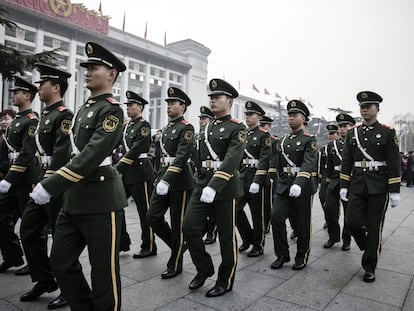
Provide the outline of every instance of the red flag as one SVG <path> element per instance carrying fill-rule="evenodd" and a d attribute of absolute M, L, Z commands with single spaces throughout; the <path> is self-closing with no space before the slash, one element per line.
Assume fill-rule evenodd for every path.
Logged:
<path fill-rule="evenodd" d="M 164 37 L 164 47 L 166 47 L 167 43 L 166 35 L 166 31 L 165 30 Z"/>
<path fill-rule="evenodd" d="M 147 20 L 146 23 L 144 35 L 144 39 L 147 39 Z"/>
<path fill-rule="evenodd" d="M 103 15 L 102 12 L 102 2 L 101 0 L 99 5 L 98 12 L 101 14 L 99 15 Z"/>
<path fill-rule="evenodd" d="M 123 23 L 122 30 L 125 31 L 125 24 L 126 14 L 124 11 Z"/>
<path fill-rule="evenodd" d="M 264 89 L 264 94 L 269 95 L 270 95 L 270 93 L 265 87 Z"/>
<path fill-rule="evenodd" d="M 277 98 L 281 98 L 281 97 L 276 91 L 275 93 L 275 97 Z"/>
<path fill-rule="evenodd" d="M 252 89 L 257 92 L 260 93 L 259 89 L 253 84 L 252 85 Z"/>

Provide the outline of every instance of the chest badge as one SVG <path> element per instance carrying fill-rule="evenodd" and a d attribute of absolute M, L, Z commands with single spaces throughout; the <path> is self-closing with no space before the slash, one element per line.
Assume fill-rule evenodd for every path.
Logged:
<path fill-rule="evenodd" d="M 376 134 L 376 138 L 381 138 L 381 134 Z"/>
<path fill-rule="evenodd" d="M 220 132 L 224 132 L 225 130 L 224 126 L 223 128 L 222 126 L 219 130 Z"/>
<path fill-rule="evenodd" d="M 174 129 L 170 132 L 172 132 L 172 134 L 176 133 L 176 129 Z"/>
<path fill-rule="evenodd" d="M 253 137 L 253 140 L 256 141 L 257 139 L 257 137 Z"/>
<path fill-rule="evenodd" d="M 15 126 L 18 127 L 20 126 L 20 123 L 16 123 Z"/>
<path fill-rule="evenodd" d="M 297 146 L 301 145 L 301 143 L 299 140 L 297 143 L 296 141 L 296 145 L 299 145 Z"/>
<path fill-rule="evenodd" d="M 45 122 L 45 125 L 47 125 L 51 122 L 50 121 L 48 118 Z"/>
<path fill-rule="evenodd" d="M 88 112 L 87 117 L 90 118 L 93 116 L 93 111 L 89 111 L 91 112 Z"/>

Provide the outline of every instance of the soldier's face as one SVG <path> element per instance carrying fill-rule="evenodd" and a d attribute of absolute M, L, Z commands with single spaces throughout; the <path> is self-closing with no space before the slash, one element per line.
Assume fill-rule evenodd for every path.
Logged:
<path fill-rule="evenodd" d="M 352 127 L 351 125 L 347 123 L 348 124 L 343 124 L 339 125 L 339 135 L 343 138 L 345 138 L 349 129 Z"/>
<path fill-rule="evenodd" d="M 375 119 L 379 111 L 379 109 L 378 105 L 374 104 L 363 104 L 361 105 L 360 106 L 360 113 L 363 119 L 367 121 L 374 119 Z"/>
<path fill-rule="evenodd" d="M 20 106 L 24 103 L 29 99 L 30 99 L 30 94 L 21 90 L 17 90 L 19 91 L 13 91 L 12 96 L 12 102 L 13 106 Z"/>
<path fill-rule="evenodd" d="M 271 124 L 266 123 L 266 124 L 261 125 L 262 128 L 267 131 L 270 131 L 272 127 Z"/>
<path fill-rule="evenodd" d="M 338 132 L 329 132 L 328 134 L 329 138 L 328 136 L 329 141 L 337 140 L 338 136 Z"/>
<path fill-rule="evenodd" d="M 297 129 L 301 127 L 304 123 L 305 119 L 304 115 L 298 112 L 296 113 L 289 113 L 288 118 L 288 123 L 290 128 L 293 129 Z"/>
<path fill-rule="evenodd" d="M 185 106 L 179 101 L 168 101 L 167 112 L 168 116 L 172 119 L 174 119 L 182 115 L 183 115 Z"/>
<path fill-rule="evenodd" d="M 199 120 L 199 125 L 202 126 L 208 124 L 210 120 L 210 118 L 206 117 L 200 117 Z"/>
<path fill-rule="evenodd" d="M 86 83 L 86 87 L 91 90 L 95 90 L 100 89 L 109 85 L 112 85 L 116 78 L 116 70 L 110 68 L 104 65 L 89 64 L 86 73 L 85 77 Z"/>
<path fill-rule="evenodd" d="M 142 110 L 142 107 L 139 105 L 135 103 L 133 104 L 129 104 L 128 102 L 127 107 L 127 113 L 128 117 L 129 117 L 133 119 L 137 117 L 141 114 Z"/>
<path fill-rule="evenodd" d="M 49 80 L 48 81 L 44 81 L 40 82 L 40 84 L 38 88 L 38 91 L 40 100 L 47 103 L 52 96 L 57 90 L 57 84 L 53 86 Z"/>
<path fill-rule="evenodd" d="M 226 111 L 231 107 L 231 100 L 228 96 L 224 95 L 214 95 L 210 96 L 210 108 L 212 112 L 216 115 Z"/>
<path fill-rule="evenodd" d="M 246 113 L 246 124 L 248 127 L 252 127 L 257 125 L 261 118 L 261 116 L 255 113 Z"/>

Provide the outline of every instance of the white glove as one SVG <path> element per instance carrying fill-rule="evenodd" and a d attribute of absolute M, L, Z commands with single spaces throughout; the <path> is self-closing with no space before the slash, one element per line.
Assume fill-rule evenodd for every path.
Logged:
<path fill-rule="evenodd" d="M 348 201 L 348 197 L 347 199 L 348 193 L 348 188 L 341 188 L 340 191 L 340 196 L 341 200 L 346 201 Z"/>
<path fill-rule="evenodd" d="M 50 201 L 51 196 L 45 188 L 39 183 L 38 183 L 33 190 L 29 195 L 33 200 L 36 204 L 43 205 L 49 203 Z"/>
<path fill-rule="evenodd" d="M 398 193 L 389 193 L 389 197 L 391 205 L 392 208 L 397 206 L 399 204 L 400 200 L 400 194 Z"/>
<path fill-rule="evenodd" d="M 207 186 L 203 188 L 201 198 L 200 196 L 200 201 L 204 203 L 211 203 L 213 202 L 216 195 L 216 190 L 211 187 Z"/>
<path fill-rule="evenodd" d="M 252 194 L 257 194 L 259 192 L 260 186 L 258 183 L 252 183 L 249 188 L 249 192 Z"/>
<path fill-rule="evenodd" d="M 0 193 L 7 193 L 9 190 L 11 186 L 11 183 L 3 179 L 3 180 L 0 181 Z"/>
<path fill-rule="evenodd" d="M 156 190 L 156 194 L 159 195 L 165 195 L 167 194 L 169 190 L 169 186 L 171 186 L 165 181 L 161 180 L 157 185 Z"/>
<path fill-rule="evenodd" d="M 301 194 L 301 187 L 299 185 L 295 184 L 293 184 L 290 188 L 289 196 L 292 197 L 296 198 L 300 196 Z"/>

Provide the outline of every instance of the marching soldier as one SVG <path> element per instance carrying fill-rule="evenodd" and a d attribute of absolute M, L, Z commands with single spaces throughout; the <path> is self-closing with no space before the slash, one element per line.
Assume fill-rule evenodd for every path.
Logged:
<path fill-rule="evenodd" d="M 112 152 L 121 140 L 122 132 L 123 111 L 112 95 L 112 87 L 120 72 L 126 71 L 126 67 L 117 57 L 103 47 L 93 42 L 87 42 L 85 48 L 88 59 L 80 65 L 86 68 L 86 86 L 92 94 L 83 106 L 79 109 L 69 132 L 73 157 L 70 162 L 36 185 L 31 195 L 36 204 L 47 204 L 51 197 L 56 198 L 65 191 L 63 206 L 58 216 L 51 256 L 51 266 L 63 294 L 72 310 L 121 310 L 121 288 L 119 270 L 119 245 L 121 224 L 127 201 L 121 178 L 117 171 L 112 165 Z M 82 271 L 79 256 L 87 245 L 91 268 L 92 290 L 89 286 Z"/>
<path fill-rule="evenodd" d="M 389 199 L 392 207 L 398 206 L 400 198 L 400 166 L 399 145 L 395 130 L 387 125 L 378 122 L 377 117 L 379 110 L 379 105 L 382 101 L 382 97 L 374 92 L 364 91 L 357 94 L 357 99 L 360 106 L 360 112 L 363 119 L 363 124 L 348 131 L 344 148 L 340 178 L 340 196 L 342 200 L 348 201 L 346 222 L 351 233 L 360 249 L 364 251 L 362 258 L 362 266 L 365 271 L 363 278 L 365 282 L 375 282 L 375 271 L 381 249 L 382 230 Z"/>
<path fill-rule="evenodd" d="M 137 94 L 131 91 L 126 91 L 127 103 L 127 113 L 130 120 L 125 128 L 123 138 L 123 145 L 126 152 L 116 166 L 117 170 L 123 175 L 123 179 L 125 190 L 127 197 L 132 196 L 137 207 L 140 220 L 141 230 L 141 238 L 142 242 L 140 252 L 133 255 L 133 258 L 143 258 L 156 255 L 157 251 L 156 245 L 154 239 L 154 233 L 147 220 L 147 213 L 149 206 L 149 202 L 153 187 L 154 174 L 151 161 L 147 158 L 151 142 L 151 125 L 142 116 L 142 112 L 145 106 L 149 103 Z"/>
<path fill-rule="evenodd" d="M 328 228 L 327 214 L 325 206 L 326 204 L 326 191 L 328 186 L 326 172 L 327 174 L 327 163 L 328 147 L 328 143 L 319 149 L 318 158 L 318 171 L 317 173 L 319 178 L 318 179 L 320 185 L 319 192 L 319 199 L 324 213 L 325 221 L 323 228 L 326 229 Z M 335 124 L 328 124 L 326 127 L 328 131 L 328 142 L 338 139 L 338 126 Z"/>
<path fill-rule="evenodd" d="M 4 272 L 10 268 L 16 266 L 20 266 L 24 264 L 22 257 L 23 253 L 18 237 L 14 232 L 14 223 L 10 220 L 16 201 L 20 212 L 22 214 L 29 200 L 29 195 L 33 185 L 40 179 L 40 169 L 35 154 L 36 150 L 35 137 L 36 128 L 39 121 L 36 115 L 32 111 L 32 102 L 37 92 L 37 87 L 18 76 L 13 76 L 14 86 L 10 91 L 14 92 L 12 100 L 14 106 L 18 107 L 18 113 L 3 137 L 2 144 L 5 144 L 9 154 L 9 162 L 10 168 L 4 179 L 0 181 L 0 247 L 4 261 L 0 266 L 0 273 Z"/>
<path fill-rule="evenodd" d="M 269 182 L 265 184 L 265 229 L 266 227 L 265 233 L 270 232 L 271 218 L 270 216 L 273 203 L 273 198 L 276 190 L 277 178 L 277 168 L 278 156 L 277 147 L 279 140 L 277 136 L 271 135 L 272 142 L 270 160 L 268 172 L 270 184 Z M 267 116 L 263 116 L 262 120 L 260 122 L 261 129 L 262 128 L 270 133 L 271 127 L 272 129 L 272 124 L 273 120 Z"/>
<path fill-rule="evenodd" d="M 288 113 L 288 122 L 292 132 L 284 137 L 281 141 L 278 148 L 279 157 L 278 168 L 279 176 L 276 190 L 277 192 L 274 205 L 272 212 L 272 227 L 275 251 L 277 258 L 271 265 L 271 269 L 279 269 L 286 263 L 290 261 L 289 250 L 286 232 L 286 220 L 292 212 L 295 217 L 296 227 L 298 237 L 297 244 L 297 252 L 295 258 L 295 262 L 291 269 L 296 270 L 300 270 L 306 267 L 310 251 L 311 217 L 312 194 L 314 193 L 315 184 L 312 180 L 312 172 L 315 172 L 317 167 L 317 146 L 315 136 L 304 132 L 304 121 L 309 115 L 309 111 L 305 104 L 298 100 L 290 100 L 287 105 Z"/>
<path fill-rule="evenodd" d="M 206 232 L 206 237 L 204 240 L 204 244 L 209 245 L 207 244 L 212 244 L 216 241 L 217 233 L 217 226 L 215 221 L 213 218 L 213 214 L 208 217 L 206 228 L 207 234 Z M 200 132 L 201 134 L 204 130 L 206 125 L 208 125 L 214 117 L 214 116 L 213 112 L 209 108 L 205 106 L 201 106 L 200 109 L 199 121 L 200 127 Z M 200 162 L 197 168 L 198 169 L 202 168 L 201 167 L 201 163 Z M 200 135 L 196 140 L 198 144 L 199 140 Z M 197 151 L 198 150 L 198 146 L 196 146 Z"/>
<path fill-rule="evenodd" d="M 265 185 L 269 183 L 268 171 L 270 162 L 271 144 L 272 144 L 270 134 L 259 126 L 259 121 L 265 113 L 263 109 L 257 104 L 251 101 L 247 101 L 245 105 L 246 123 L 248 127 L 244 152 L 240 170 L 240 177 L 243 183 L 244 194 L 238 201 L 236 223 L 243 242 L 238 251 L 244 251 L 253 245 L 251 251 L 246 255 L 249 257 L 256 257 L 263 254 L 266 228 L 265 223 Z M 243 209 L 247 202 L 252 216 L 253 226 L 253 230 Z"/>
<path fill-rule="evenodd" d="M 41 114 L 41 120 L 38 125 L 35 138 L 38 153 L 40 157 L 43 171 L 43 178 L 47 178 L 68 162 L 70 158 L 70 145 L 69 132 L 72 120 L 73 114 L 64 104 L 62 98 L 68 87 L 68 80 L 71 74 L 54 67 L 38 63 L 36 67 L 40 74 L 39 98 L 46 105 Z M 52 273 L 47 252 L 47 240 L 42 235 L 45 226 L 49 225 L 54 234 L 57 215 L 62 207 L 63 199 L 63 193 L 51 200 L 50 204 L 40 206 L 30 200 L 23 215 L 20 230 L 21 239 L 33 282 L 37 282 L 33 289 L 21 296 L 20 301 L 33 301 L 43 294 L 57 289 L 57 284 Z M 48 308 L 56 309 L 67 305 L 64 297 L 60 296 L 49 303 Z"/>
<path fill-rule="evenodd" d="M 152 196 L 148 216 L 149 223 L 155 232 L 171 249 L 171 255 L 167 264 L 167 270 L 161 274 L 162 279 L 167 279 L 175 277 L 182 272 L 183 253 L 185 249 L 182 227 L 184 215 L 192 189 L 193 189 L 193 176 L 190 165 L 189 160 L 194 148 L 194 128 L 183 116 L 187 108 L 191 103 L 190 98 L 181 90 L 171 86 L 168 90 L 168 98 L 165 99 L 168 104 L 167 112 L 170 119 L 168 125 L 163 128 L 161 145 L 163 157 L 161 158 L 162 167 L 156 182 L 156 188 Z M 169 207 L 170 211 L 171 227 L 165 220 L 164 215 Z"/>
<path fill-rule="evenodd" d="M 215 297 L 223 295 L 232 290 L 237 262 L 237 245 L 235 229 L 236 213 L 236 201 L 242 194 L 242 186 L 239 180 L 238 168 L 242 157 L 245 144 L 245 126 L 239 121 L 231 118 L 230 112 L 233 101 L 239 94 L 226 80 L 214 79 L 209 82 L 210 107 L 215 116 L 212 122 L 200 133 L 198 155 L 202 165 L 201 169 L 197 172 L 195 189 L 190 200 L 189 207 L 184 218 L 184 233 L 192 260 L 197 270 L 197 274 L 189 285 L 189 290 L 195 290 L 203 286 L 207 278 L 214 274 L 214 267 L 211 257 L 206 251 L 202 238 L 204 225 L 207 217 L 213 213 L 216 223 L 219 237 L 222 260 L 218 273 L 218 278 L 214 287 L 206 293 L 206 297 Z"/>
<path fill-rule="evenodd" d="M 340 208 L 339 185 L 339 181 L 342 159 L 342 155 L 346 137 L 347 131 L 355 125 L 355 121 L 349 114 L 339 114 L 336 119 L 339 129 L 340 136 L 338 140 L 333 140 L 328 143 L 326 165 L 326 176 L 327 184 L 325 204 L 325 216 L 328 227 L 329 240 L 323 244 L 324 248 L 331 248 L 334 244 L 340 240 L 339 212 Z M 351 237 L 348 231 L 345 220 L 346 219 L 347 203 L 346 201 L 341 201 L 344 212 L 344 224 L 342 237 L 343 241 L 342 250 L 346 251 L 350 250 Z"/>

